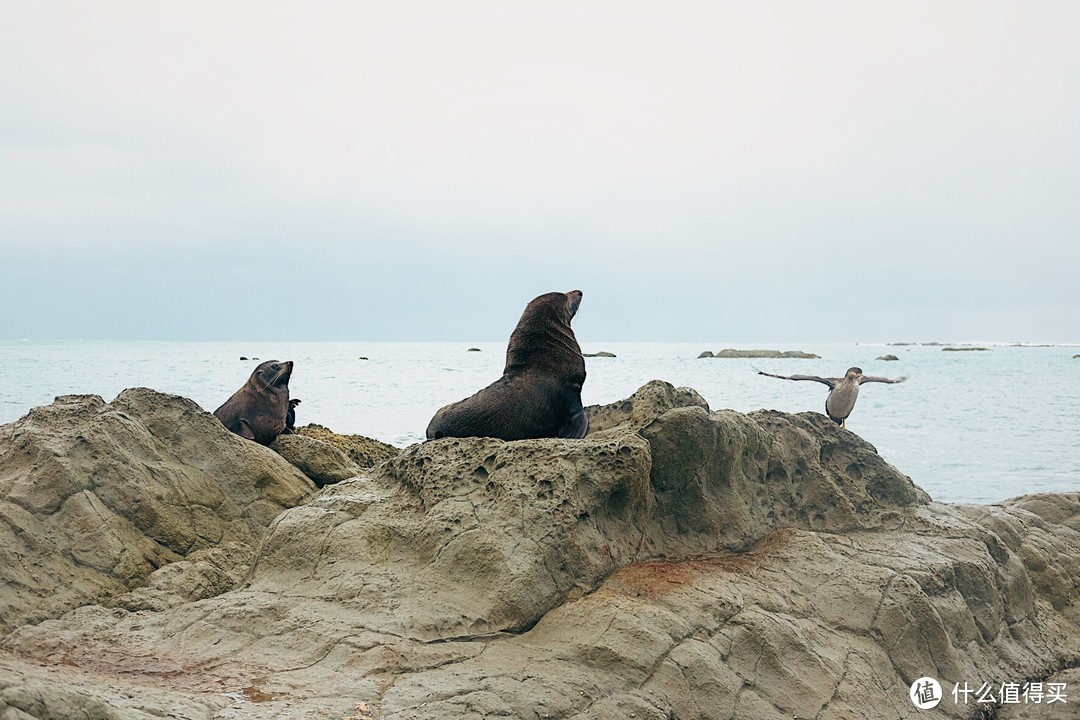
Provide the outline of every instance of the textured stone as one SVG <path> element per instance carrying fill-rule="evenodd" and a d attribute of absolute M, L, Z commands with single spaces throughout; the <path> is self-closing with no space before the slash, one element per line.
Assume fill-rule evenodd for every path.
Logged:
<path fill-rule="evenodd" d="M 36 408 L 23 418 L 0 428 L 0 631 L 47 618 L 88 603 L 103 602 L 143 585 L 158 568 L 220 546 L 240 544 L 250 550 L 232 555 L 250 557 L 268 524 L 281 510 L 302 503 L 314 489 L 310 482 L 273 452 L 229 433 L 216 418 L 187 399 L 138 388 L 124 391 L 110 404 L 93 395 L 59 397 L 52 405 Z M 232 568 L 226 574 L 237 580 L 246 571 Z M 198 590 L 185 599 L 197 599 L 204 590 Z M 232 583 L 216 582 L 217 591 Z"/>
<path fill-rule="evenodd" d="M 302 436 L 315 439 L 332 445 L 343 453 L 361 468 L 370 468 L 399 454 L 402 450 L 392 445 L 359 435 L 344 435 L 335 433 L 321 425 L 309 424 L 298 429 L 297 433 Z"/>
<path fill-rule="evenodd" d="M 301 471 L 319 488 L 359 475 L 362 468 L 332 444 L 299 434 L 284 434 L 279 436 L 269 445 L 272 449 Z"/>
<path fill-rule="evenodd" d="M 110 608 L 87 604 L 55 619 L 20 626 L 0 639 L 0 717 L 44 717 L 73 698 L 96 703 L 94 717 L 152 717 L 166 701 L 175 718 L 720 718 L 757 719 L 916 717 L 907 686 L 924 674 L 951 683 L 1065 677 L 1080 655 L 1080 493 L 1034 495 L 987 507 L 937 504 L 855 435 L 816 414 L 709 412 L 694 392 L 652 382 L 625 402 L 588 410 L 600 428 L 582 440 L 443 439 L 413 446 L 362 475 L 325 487 L 303 505 L 285 510 L 271 523 L 252 563 L 239 551 L 233 562 L 247 573 L 242 586 L 195 601 L 139 605 L 136 590 Z M 212 586 L 214 569 L 230 563 L 228 544 L 185 557 Z M 935 712 L 939 717 L 972 718 L 974 708 L 954 705 L 949 698 Z M 161 571 L 150 577 L 164 598 L 175 596 L 175 582 Z"/>

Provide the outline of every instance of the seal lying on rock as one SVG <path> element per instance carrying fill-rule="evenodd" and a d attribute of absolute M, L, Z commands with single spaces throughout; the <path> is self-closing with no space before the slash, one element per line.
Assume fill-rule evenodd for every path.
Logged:
<path fill-rule="evenodd" d="M 792 380 L 807 380 L 819 382 L 829 386 L 830 391 L 825 404 L 826 414 L 835 422 L 842 427 L 846 427 L 846 419 L 853 410 L 861 384 L 869 382 L 898 383 L 906 380 L 906 376 L 895 379 L 863 375 L 862 368 L 852 367 L 847 370 L 844 378 L 824 378 L 816 376 L 803 375 L 783 376 L 771 374 L 760 371 L 758 374 L 781 379 Z"/>
<path fill-rule="evenodd" d="M 588 430 L 588 420 L 581 401 L 581 391 L 586 375 L 584 358 L 570 325 L 583 297 L 581 291 L 553 292 L 539 296 L 528 304 L 510 338 L 503 377 L 468 398 L 440 408 L 429 424 L 426 433 L 428 439 L 447 437 L 493 437 L 508 440 L 549 437 L 583 438 Z"/>
<path fill-rule="evenodd" d="M 232 432 L 264 445 L 269 445 L 278 435 L 292 431 L 287 429 L 287 417 L 293 413 L 294 403 L 290 402 L 288 384 L 293 367 L 293 361 L 280 362 L 271 359 L 258 365 L 245 384 L 213 413 Z"/>

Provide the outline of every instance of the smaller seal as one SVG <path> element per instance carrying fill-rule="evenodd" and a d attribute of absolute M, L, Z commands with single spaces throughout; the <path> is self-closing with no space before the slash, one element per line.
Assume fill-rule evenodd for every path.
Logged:
<path fill-rule="evenodd" d="M 862 369 L 857 367 L 850 367 L 843 378 L 824 378 L 816 376 L 803 375 L 781 376 L 758 371 L 759 375 L 789 380 L 806 380 L 819 382 L 827 385 L 830 389 L 825 405 L 826 413 L 832 420 L 842 427 L 846 427 L 846 419 L 852 411 L 856 402 L 861 385 L 868 382 L 897 383 L 907 380 L 906 376 L 895 379 L 863 375 Z"/>
<path fill-rule="evenodd" d="M 289 416 L 293 414 L 294 403 L 290 402 L 288 384 L 293 368 L 293 361 L 280 362 L 272 359 L 257 366 L 245 384 L 213 413 L 229 431 L 263 445 L 269 445 L 277 436 L 286 432 Z"/>
<path fill-rule="evenodd" d="M 448 437 L 491 437 L 509 440 L 540 438 L 583 438 L 588 431 L 588 420 L 582 404 L 581 391 L 586 375 L 585 361 L 570 325 L 583 297 L 580 290 L 553 292 L 542 295 L 529 302 L 509 339 L 503 376 L 470 397 L 446 406 L 437 411 L 426 429 L 427 440 Z"/>

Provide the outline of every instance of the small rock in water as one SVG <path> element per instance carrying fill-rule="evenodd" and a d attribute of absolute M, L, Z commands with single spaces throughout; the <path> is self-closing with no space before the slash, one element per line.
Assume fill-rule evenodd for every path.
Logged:
<path fill-rule="evenodd" d="M 480 348 L 472 347 L 470 348 L 468 348 L 468 352 L 479 352 L 481 351 Z"/>
<path fill-rule="evenodd" d="M 724 359 L 739 358 L 804 359 L 819 359 L 818 355 L 801 351 L 782 351 L 767 349 L 757 349 L 745 350 L 729 348 L 721 350 L 711 357 Z M 710 357 L 703 354 L 698 357 Z"/>
<path fill-rule="evenodd" d="M 888 355 L 879 356 L 876 360 L 889 361 L 898 361 L 899 359 L 898 357 L 892 354 L 886 354 Z"/>
<path fill-rule="evenodd" d="M 611 352 L 605 351 L 601 351 L 596 353 L 583 353 L 583 357 L 593 357 L 610 358 L 614 358 L 617 356 Z"/>

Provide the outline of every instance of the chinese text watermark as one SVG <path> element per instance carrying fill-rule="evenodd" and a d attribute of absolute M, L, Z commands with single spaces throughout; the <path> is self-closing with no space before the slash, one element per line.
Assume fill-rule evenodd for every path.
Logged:
<path fill-rule="evenodd" d="M 950 694 L 953 702 L 958 705 L 978 705 L 1043 704 L 1068 703 L 1067 683 L 1037 681 L 1027 682 L 1004 682 L 1000 683 L 980 682 L 976 686 L 963 681 L 954 684 Z M 911 701 L 917 708 L 925 710 L 935 708 L 946 697 L 939 682 L 931 677 L 921 677 L 910 686 L 909 695 Z"/>

